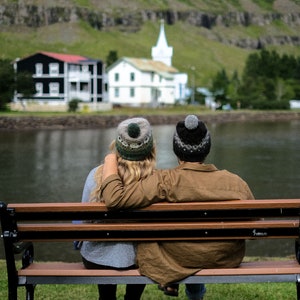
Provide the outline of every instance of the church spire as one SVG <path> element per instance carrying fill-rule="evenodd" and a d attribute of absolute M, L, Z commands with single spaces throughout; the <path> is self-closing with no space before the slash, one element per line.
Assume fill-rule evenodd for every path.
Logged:
<path fill-rule="evenodd" d="M 161 20 L 160 31 L 156 46 L 152 48 L 152 59 L 156 61 L 160 61 L 164 63 L 169 66 L 172 66 L 172 62 L 173 48 L 168 46 L 164 28 L 164 20 Z"/>

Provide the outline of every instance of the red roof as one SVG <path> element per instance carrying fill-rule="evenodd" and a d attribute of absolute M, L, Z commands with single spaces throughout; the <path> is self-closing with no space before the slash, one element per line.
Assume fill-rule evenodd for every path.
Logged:
<path fill-rule="evenodd" d="M 89 58 L 82 56 L 78 55 L 66 54 L 57 53 L 49 52 L 40 52 L 40 53 L 45 55 L 56 59 L 62 61 L 69 63 L 78 63 L 84 61 L 90 60 Z"/>

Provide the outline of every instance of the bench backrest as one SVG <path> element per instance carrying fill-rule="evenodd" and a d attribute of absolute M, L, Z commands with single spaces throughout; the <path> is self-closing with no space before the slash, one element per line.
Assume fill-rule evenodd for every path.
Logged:
<path fill-rule="evenodd" d="M 106 241 L 188 241 L 240 239 L 296 238 L 296 259 L 300 262 L 299 228 L 300 199 L 282 199 L 280 200 L 234 200 L 209 202 L 165 203 L 154 204 L 146 208 L 141 209 L 118 211 L 108 211 L 104 204 L 60 203 L 42 203 L 6 204 L 0 201 L 0 217 L 5 251 L 10 299 L 17 299 L 17 288 L 19 281 L 15 253 L 22 253 L 22 269 L 27 269 L 34 259 L 34 253 L 33 242 L 38 241 L 78 241 L 83 240 Z M 29 292 L 33 291 L 32 287 L 29 287 Z"/>
<path fill-rule="evenodd" d="M 177 240 L 242 239 L 280 238 L 299 238 L 299 230 L 300 199 L 276 199 L 272 200 L 235 200 L 208 202 L 159 203 L 140 209 L 117 211 L 108 211 L 104 204 L 94 203 L 37 203 L 9 204 L 1 203 L 1 213 L 2 235 L 4 239 L 9 239 L 14 242 L 21 241 L 33 241 L 54 240 L 58 241 L 87 240 L 110 241 L 126 241 Z"/>

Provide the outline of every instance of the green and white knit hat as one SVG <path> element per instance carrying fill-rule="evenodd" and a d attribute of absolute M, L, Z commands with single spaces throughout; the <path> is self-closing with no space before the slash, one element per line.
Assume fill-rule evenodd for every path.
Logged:
<path fill-rule="evenodd" d="M 153 139 L 152 130 L 150 125 L 148 121 L 144 118 L 139 117 L 125 120 L 120 123 L 117 128 L 116 148 L 119 153 L 121 157 L 127 160 L 136 161 L 144 160 L 151 152 L 153 147 Z"/>

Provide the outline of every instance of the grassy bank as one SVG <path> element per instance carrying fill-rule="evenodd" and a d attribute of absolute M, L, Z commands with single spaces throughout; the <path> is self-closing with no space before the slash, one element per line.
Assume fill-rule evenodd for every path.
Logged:
<path fill-rule="evenodd" d="M 296 288 L 294 283 L 272 283 L 256 284 L 250 283 L 252 284 L 206 284 L 207 292 L 204 300 L 251 300 L 255 299 L 262 300 L 285 300 L 296 299 Z M 51 300 L 56 299 L 65 300 L 98 299 L 97 290 L 96 285 L 40 285 L 36 287 L 35 300 Z M 156 285 L 147 285 L 142 297 L 142 300 L 162 300 L 173 299 L 172 297 L 164 296 L 162 292 L 158 290 Z M 7 282 L 5 261 L 0 259 L 0 299 L 7 299 Z M 124 284 L 118 287 L 118 300 L 123 299 L 125 288 Z M 180 289 L 180 294 L 178 298 L 173 298 L 180 300 L 186 299 L 184 291 L 184 286 L 182 285 Z M 25 299 L 24 288 L 19 288 L 19 299 Z"/>
<path fill-rule="evenodd" d="M 157 108 L 141 107 L 117 107 L 112 109 L 108 111 L 88 112 L 78 112 L 74 113 L 66 112 L 38 112 L 22 111 L 18 111 L 0 112 L 0 117 L 3 116 L 13 117 L 14 116 L 18 117 L 27 116 L 46 116 L 44 117 L 53 116 L 66 116 L 75 115 L 79 116 L 98 115 L 158 115 L 181 114 L 186 114 L 191 113 L 198 114 L 202 114 L 213 113 L 210 109 L 205 108 L 204 106 L 184 105 L 185 106 L 180 105 L 176 106 L 169 106 Z M 215 113 L 221 113 L 221 111 L 216 111 Z"/>
<path fill-rule="evenodd" d="M 33 116 L 38 117 L 71 116 L 121 116 L 144 115 L 142 116 L 153 115 L 161 116 L 170 115 L 180 115 L 195 114 L 200 116 L 203 115 L 212 115 L 219 116 L 217 115 L 244 114 L 252 115 L 263 114 L 291 114 L 300 113 L 300 109 L 290 110 L 243 110 L 245 109 L 237 110 L 233 110 L 229 112 L 220 110 L 213 111 L 203 106 L 191 105 L 186 105 L 182 106 L 181 105 L 177 106 L 163 107 L 158 108 L 136 107 L 126 107 L 114 108 L 108 111 L 88 112 L 77 112 L 73 113 L 67 112 L 41 112 L 19 111 L 0 112 L 0 117 L 29 117 Z"/>

